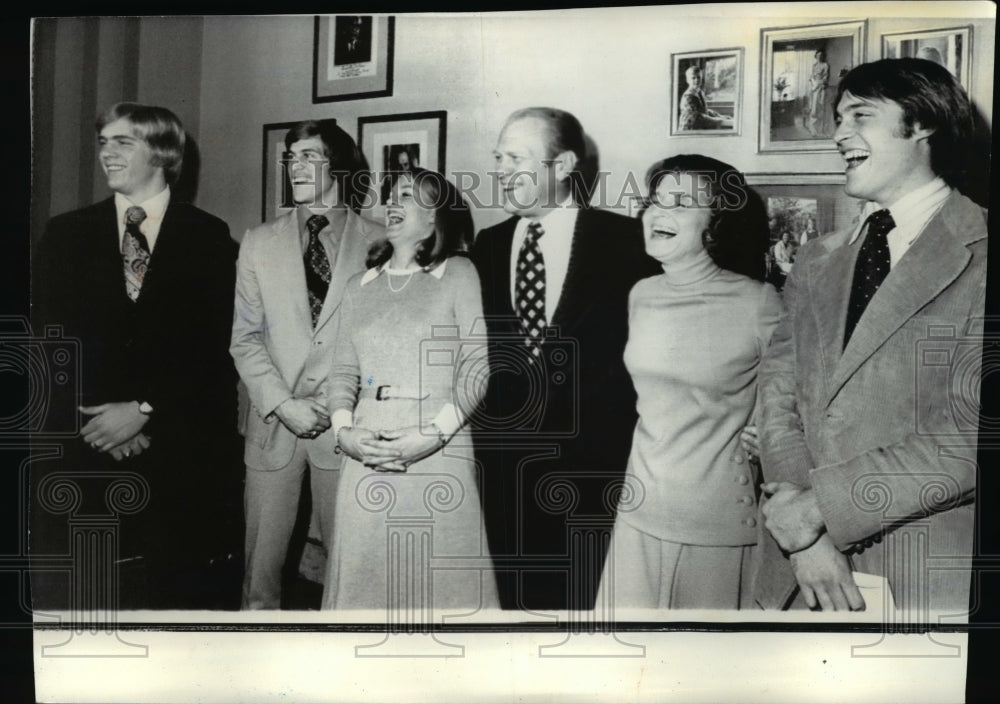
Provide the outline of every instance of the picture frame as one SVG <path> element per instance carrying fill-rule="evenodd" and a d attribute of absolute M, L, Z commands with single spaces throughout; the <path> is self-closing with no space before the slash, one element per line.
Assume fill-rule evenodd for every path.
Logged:
<path fill-rule="evenodd" d="M 836 151 L 833 140 L 835 100 L 839 78 L 864 61 L 867 30 L 867 19 L 834 23 L 782 28 L 766 28 L 761 30 L 761 68 L 759 142 L 759 152 L 821 152 Z"/>
<path fill-rule="evenodd" d="M 845 174 L 831 173 L 747 173 L 746 183 L 761 199 L 767 210 L 769 223 L 770 241 L 767 254 L 767 280 L 781 290 L 784 280 L 794 263 L 794 251 L 808 240 L 858 224 L 866 201 L 849 196 L 844 192 Z M 786 232 L 791 236 L 786 246 L 791 250 L 791 262 L 782 262 L 775 252 L 775 247 Z"/>
<path fill-rule="evenodd" d="M 391 16 L 367 15 L 319 15 L 315 17 L 313 59 L 312 103 L 320 103 L 391 96 L 393 88 L 394 39 L 395 18 Z"/>
<path fill-rule="evenodd" d="M 386 175 L 390 172 L 419 167 L 445 174 L 447 110 L 358 117 L 358 144 L 370 166 L 379 195 L 379 204 L 384 205 L 387 195 Z"/>
<path fill-rule="evenodd" d="M 741 135 L 742 129 L 743 88 L 743 66 L 744 48 L 731 48 L 671 54 L 671 68 L 670 99 L 671 111 L 670 134 L 674 136 L 694 135 L 715 136 Z M 694 69 L 698 69 L 700 85 L 693 88 L 688 82 Z"/>
<path fill-rule="evenodd" d="M 881 39 L 882 58 L 903 58 L 910 57 L 925 58 L 945 66 L 967 91 L 971 91 L 971 72 L 973 29 L 971 25 L 965 26 L 882 34 Z"/>
<path fill-rule="evenodd" d="M 262 201 L 261 216 L 262 222 L 267 222 L 295 208 L 292 198 L 290 181 L 287 170 L 288 164 L 283 157 L 285 150 L 284 139 L 289 129 L 299 123 L 298 121 L 263 124 L 262 145 Z"/>

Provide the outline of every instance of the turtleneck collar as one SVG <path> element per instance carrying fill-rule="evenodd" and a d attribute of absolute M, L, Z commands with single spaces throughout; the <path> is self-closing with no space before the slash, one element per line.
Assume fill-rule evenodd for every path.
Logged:
<path fill-rule="evenodd" d="M 719 272 L 720 268 L 706 251 L 702 250 L 697 256 L 687 257 L 680 261 L 660 262 L 668 284 L 674 286 L 686 286 L 706 280 Z"/>

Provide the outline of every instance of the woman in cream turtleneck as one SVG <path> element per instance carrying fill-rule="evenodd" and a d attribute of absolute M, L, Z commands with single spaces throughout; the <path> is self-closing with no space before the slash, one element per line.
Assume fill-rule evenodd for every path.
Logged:
<path fill-rule="evenodd" d="M 663 274 L 640 281 L 631 291 L 629 302 L 629 336 L 624 359 L 637 391 L 639 415 L 612 543 L 602 579 L 599 602 L 620 608 L 677 608 L 734 609 L 749 603 L 750 553 L 757 540 L 757 489 L 760 479 L 740 443 L 741 430 L 754 422 L 758 366 L 780 313 L 781 302 L 774 288 L 762 282 L 768 237 L 766 216 L 759 199 L 748 190 L 741 174 L 728 164 L 700 155 L 679 155 L 654 164 L 646 175 L 650 203 L 643 215 L 646 251 L 663 265 Z"/>

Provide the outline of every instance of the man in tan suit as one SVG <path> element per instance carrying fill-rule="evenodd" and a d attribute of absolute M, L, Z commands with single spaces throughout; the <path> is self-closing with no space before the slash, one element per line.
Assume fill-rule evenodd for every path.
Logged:
<path fill-rule="evenodd" d="M 969 99 L 945 68 L 920 59 L 896 59 L 859 65 L 840 81 L 834 140 L 846 162 L 846 194 L 871 201 L 862 224 L 803 245 L 786 285 L 787 313 L 775 334 L 761 373 L 761 430 L 766 529 L 758 553 L 755 598 L 763 608 L 811 607 L 826 610 L 864 609 L 858 573 L 886 579 L 899 612 L 885 615 L 892 620 L 930 621 L 934 612 L 964 613 L 968 607 L 973 541 L 982 320 L 985 296 L 987 237 L 985 212 L 949 185 L 957 174 L 972 127 Z"/>
<path fill-rule="evenodd" d="M 344 286 L 352 275 L 363 270 L 368 246 L 385 235 L 381 226 L 361 218 L 356 211 L 367 194 L 356 189 L 363 162 L 354 141 L 331 121 L 302 121 L 288 132 L 285 143 L 295 210 L 247 232 L 239 250 L 231 353 L 252 402 L 245 429 L 246 490 L 246 559 L 242 603 L 244 609 L 280 608 L 281 574 L 297 512 L 304 471 L 309 468 L 314 510 L 324 544 L 329 544 L 335 491 L 343 456 L 336 451 L 336 439 L 330 431 L 330 415 L 323 391 L 338 334 L 338 311 Z"/>

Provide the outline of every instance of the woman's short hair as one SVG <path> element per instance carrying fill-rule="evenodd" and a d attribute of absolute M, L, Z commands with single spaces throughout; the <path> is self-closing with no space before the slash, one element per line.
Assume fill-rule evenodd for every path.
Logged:
<path fill-rule="evenodd" d="M 166 108 L 129 102 L 122 102 L 111 106 L 97 119 L 96 129 L 99 134 L 108 124 L 120 119 L 127 119 L 132 126 L 135 136 L 145 142 L 153 153 L 152 165 L 162 167 L 168 185 L 176 183 L 182 170 L 186 138 L 184 129 L 179 119 L 173 112 Z"/>
<path fill-rule="evenodd" d="M 399 180 L 405 178 L 412 179 L 414 186 L 414 197 L 418 203 L 435 211 L 434 231 L 418 244 L 415 257 L 416 263 L 428 272 L 451 256 L 466 252 L 471 248 L 474 236 L 474 227 L 469 205 L 456 187 L 440 173 L 417 167 L 408 172 L 390 172 L 389 188 L 393 189 Z M 384 239 L 373 244 L 368 253 L 366 264 L 369 268 L 380 266 L 389 260 L 393 251 L 391 241 Z"/>
<path fill-rule="evenodd" d="M 656 162 L 647 170 L 646 181 L 651 202 L 661 181 L 667 175 L 689 174 L 704 177 L 711 200 L 712 215 L 708 226 L 701 236 L 705 249 L 717 265 L 728 270 L 760 280 L 765 277 L 765 255 L 769 245 L 768 221 L 765 207 L 759 196 L 748 187 L 743 174 L 734 167 L 717 159 L 698 154 L 681 154 Z"/>

